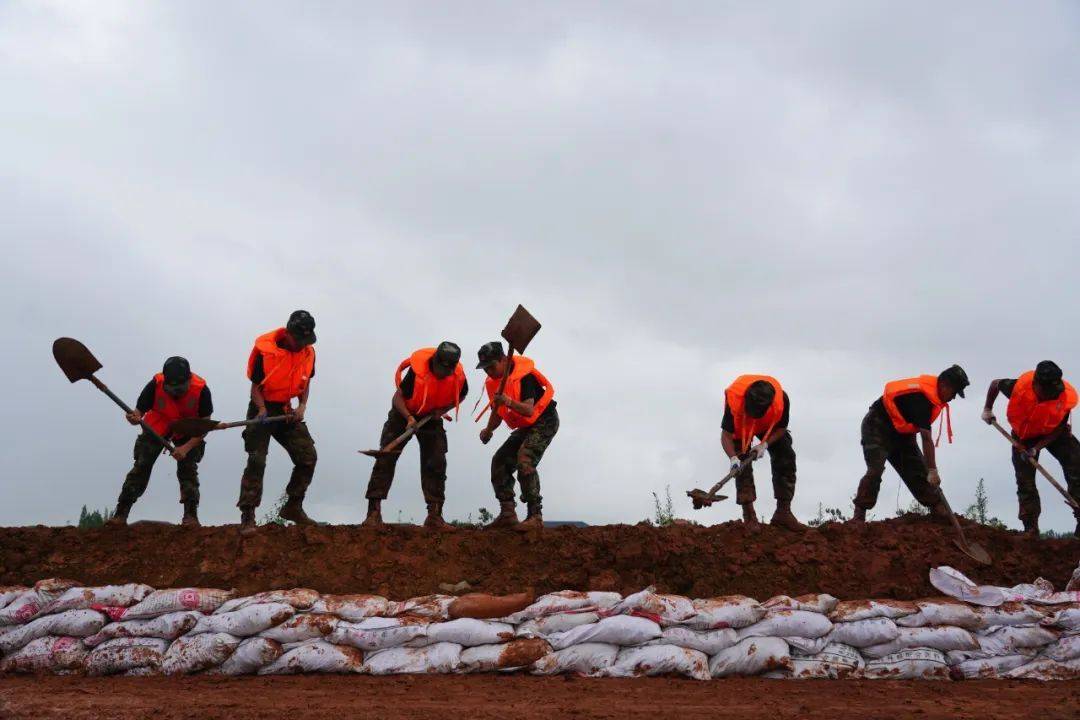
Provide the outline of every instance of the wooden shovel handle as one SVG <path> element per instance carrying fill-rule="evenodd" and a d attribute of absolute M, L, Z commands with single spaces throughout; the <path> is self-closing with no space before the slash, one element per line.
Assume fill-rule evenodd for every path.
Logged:
<path fill-rule="evenodd" d="M 277 416 L 270 416 L 261 420 L 257 419 L 253 419 L 223 423 L 219 424 L 215 430 L 221 430 L 244 426 L 249 426 L 259 424 L 282 421 L 288 419 L 289 415 L 279 415 Z"/>
<path fill-rule="evenodd" d="M 96 388 L 102 392 L 112 400 L 128 414 L 135 412 L 116 395 L 101 381 L 96 376 L 91 374 L 88 378 Z M 164 438 L 145 422 L 145 420 L 140 420 L 140 425 L 144 431 L 160 443 L 171 453 L 176 449 L 172 443 Z"/>
<path fill-rule="evenodd" d="M 507 357 L 507 367 L 505 372 L 501 379 L 496 395 L 502 394 L 505 390 L 511 370 L 511 361 L 514 351 L 513 346 L 509 346 L 509 351 Z M 493 405 L 493 400 L 490 399 L 484 408 L 475 419 L 475 422 L 479 422 L 487 412 Z"/>
<path fill-rule="evenodd" d="M 389 443 L 384 447 L 380 449 L 380 452 L 388 452 L 393 450 L 417 432 L 419 428 L 431 420 L 435 416 L 429 414 L 419 419 L 415 424 Z"/>
<path fill-rule="evenodd" d="M 1054 478 L 1034 457 L 1027 458 L 1031 463 L 1058 491 L 1063 497 L 1068 505 L 1074 509 L 1080 509 L 1080 505 Z M 991 423 L 1016 449 L 1025 453 L 1027 449 L 995 420 Z"/>

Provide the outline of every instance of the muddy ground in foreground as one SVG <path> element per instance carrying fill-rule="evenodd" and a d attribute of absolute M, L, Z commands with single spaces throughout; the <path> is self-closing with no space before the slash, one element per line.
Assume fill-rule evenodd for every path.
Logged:
<path fill-rule="evenodd" d="M 158 588 L 189 585 L 235 588 L 244 593 L 274 588 L 309 587 L 322 592 L 376 592 L 396 599 L 436 592 L 440 583 L 468 581 L 474 590 L 501 593 L 533 588 L 538 592 L 562 589 L 635 591 L 653 583 L 663 590 L 698 597 L 739 593 L 762 599 L 781 593 L 827 592 L 844 599 L 875 597 L 912 598 L 938 594 L 928 583 L 927 571 L 935 565 L 952 565 L 982 583 L 1011 585 L 1044 576 L 1062 589 L 1080 559 L 1080 540 L 1027 540 L 1018 534 L 965 523 L 970 537 L 984 545 L 996 562 L 989 568 L 980 567 L 953 547 L 951 527 L 926 518 L 911 516 L 862 526 L 831 524 L 799 534 L 767 527 L 754 536 L 736 522 L 710 527 L 620 525 L 546 530 L 535 535 L 467 530 L 437 536 L 417 527 L 392 527 L 377 532 L 354 526 L 264 528 L 252 539 L 240 539 L 235 525 L 186 530 L 168 525 L 139 525 L 117 529 L 86 530 L 40 527 L 0 528 L 0 584 L 29 584 L 44 577 L 67 577 L 89 584 L 143 582 Z"/>

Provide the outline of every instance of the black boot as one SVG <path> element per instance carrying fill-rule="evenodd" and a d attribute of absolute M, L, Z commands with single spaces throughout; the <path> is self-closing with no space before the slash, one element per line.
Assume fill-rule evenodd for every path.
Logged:
<path fill-rule="evenodd" d="M 281 509 L 278 516 L 285 520 L 291 521 L 299 525 L 317 525 L 317 522 L 310 518 L 303 509 L 302 505 L 303 501 L 303 497 L 294 497 L 290 496 L 285 504 Z"/>
<path fill-rule="evenodd" d="M 520 532 L 538 531 L 543 529 L 542 506 L 538 503 L 529 503 L 528 508 L 527 519 L 513 527 L 514 530 Z"/>
<path fill-rule="evenodd" d="M 377 528 L 385 526 L 381 514 L 381 499 L 369 499 L 367 515 L 361 526 L 369 528 Z"/>
<path fill-rule="evenodd" d="M 512 499 L 507 501 L 500 501 L 500 506 L 501 510 L 491 523 L 485 526 L 484 530 L 491 529 L 505 529 L 512 528 L 520 524 L 515 509 L 515 503 Z"/>
<path fill-rule="evenodd" d="M 255 509 L 251 507 L 243 507 L 241 510 L 240 534 L 244 536 L 251 536 L 255 534 L 257 529 L 255 518 Z"/>
<path fill-rule="evenodd" d="M 132 504 L 121 501 L 117 505 L 113 516 L 104 524 L 109 527 L 122 527 L 127 525 L 128 517 Z"/>
<path fill-rule="evenodd" d="M 865 524 L 867 509 L 859 506 L 855 506 L 852 518 L 851 518 L 850 522 L 857 524 Z"/>
<path fill-rule="evenodd" d="M 423 524 L 425 528 L 439 532 L 454 531 L 456 528 L 445 521 L 442 515 L 442 511 L 443 503 L 428 503 L 428 514 Z"/>
<path fill-rule="evenodd" d="M 197 514 L 197 502 L 188 501 L 184 503 L 184 512 L 181 524 L 182 526 L 192 528 L 201 526 Z"/>

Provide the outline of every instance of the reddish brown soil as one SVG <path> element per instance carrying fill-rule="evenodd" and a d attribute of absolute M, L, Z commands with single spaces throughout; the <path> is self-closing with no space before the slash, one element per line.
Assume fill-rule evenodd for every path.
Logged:
<path fill-rule="evenodd" d="M 925 518 L 909 517 L 862 526 L 832 524 L 800 534 L 767 527 L 752 536 L 737 522 L 707 528 L 688 526 L 661 528 L 622 525 L 546 530 L 535 535 L 469 530 L 439 535 L 411 526 L 374 531 L 352 526 L 264 528 L 253 538 L 240 539 L 236 526 L 205 527 L 190 532 L 175 526 L 148 525 L 85 531 L 72 528 L 0 528 L 0 585 L 33 582 L 44 577 L 68 577 L 88 584 L 143 582 L 159 588 L 186 585 L 236 588 L 242 593 L 299 586 L 326 592 L 376 592 L 397 599 L 436 592 L 440 584 L 467 580 L 474 590 L 498 593 L 563 589 L 611 589 L 629 593 L 653 583 L 663 590 L 697 597 L 741 593 L 763 600 L 775 594 L 827 592 L 844 599 L 875 597 L 912 598 L 937 594 L 928 582 L 928 569 L 939 564 L 952 565 L 982 583 L 1010 585 L 1044 576 L 1061 589 L 1080 559 L 1080 540 L 1027 540 L 1016 534 L 968 524 L 969 537 L 984 545 L 996 562 L 982 568 L 955 549 L 951 528 Z"/>
<path fill-rule="evenodd" d="M 1041 720 L 1074 719 L 1080 711 L 1080 680 L 1042 684 L 1030 681 L 972 681 L 957 683 L 922 681 L 780 681 L 733 679 L 703 683 L 678 679 L 595 680 L 486 675 L 482 676 L 429 676 L 388 678 L 321 676 L 223 679 L 206 677 L 89 679 L 56 677 L 0 679 L 0 718 L 61 718 L 68 720 L 153 717 L 157 720 L 235 720 L 286 717 L 295 720 L 347 717 L 397 718 L 552 720 L 556 718 L 731 718 L 774 720 L 785 718 L 909 718 L 944 719 L 1035 718 Z"/>

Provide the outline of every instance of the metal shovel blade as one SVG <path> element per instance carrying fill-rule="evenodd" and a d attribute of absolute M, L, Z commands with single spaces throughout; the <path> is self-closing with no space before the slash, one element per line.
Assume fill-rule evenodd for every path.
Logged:
<path fill-rule="evenodd" d="M 207 418 L 182 418 L 173 422 L 170 427 L 170 433 L 185 437 L 200 437 L 219 428 L 219 421 Z"/>
<path fill-rule="evenodd" d="M 53 342 L 53 353 L 55 360 L 70 382 L 74 383 L 80 380 L 88 379 L 103 367 L 84 344 L 72 338 L 62 337 Z"/>
<path fill-rule="evenodd" d="M 519 304 L 501 334 L 512 349 L 520 354 L 525 350 L 531 341 L 541 329 L 541 325 L 524 307 Z"/>
<path fill-rule="evenodd" d="M 359 453 L 370 457 L 379 458 L 396 455 L 400 455 L 402 451 L 401 449 L 384 450 L 378 449 L 373 449 L 371 450 L 360 450 Z"/>
<path fill-rule="evenodd" d="M 687 491 L 687 496 L 691 498 L 694 509 L 700 509 L 706 507 L 710 507 L 714 502 L 721 501 L 729 496 L 717 495 L 711 495 L 706 491 L 699 489 Z"/>
<path fill-rule="evenodd" d="M 988 552 L 982 546 L 977 543 L 970 543 L 966 545 L 958 538 L 954 538 L 954 542 L 958 549 L 966 555 L 982 565 L 992 565 L 992 560 Z"/>

